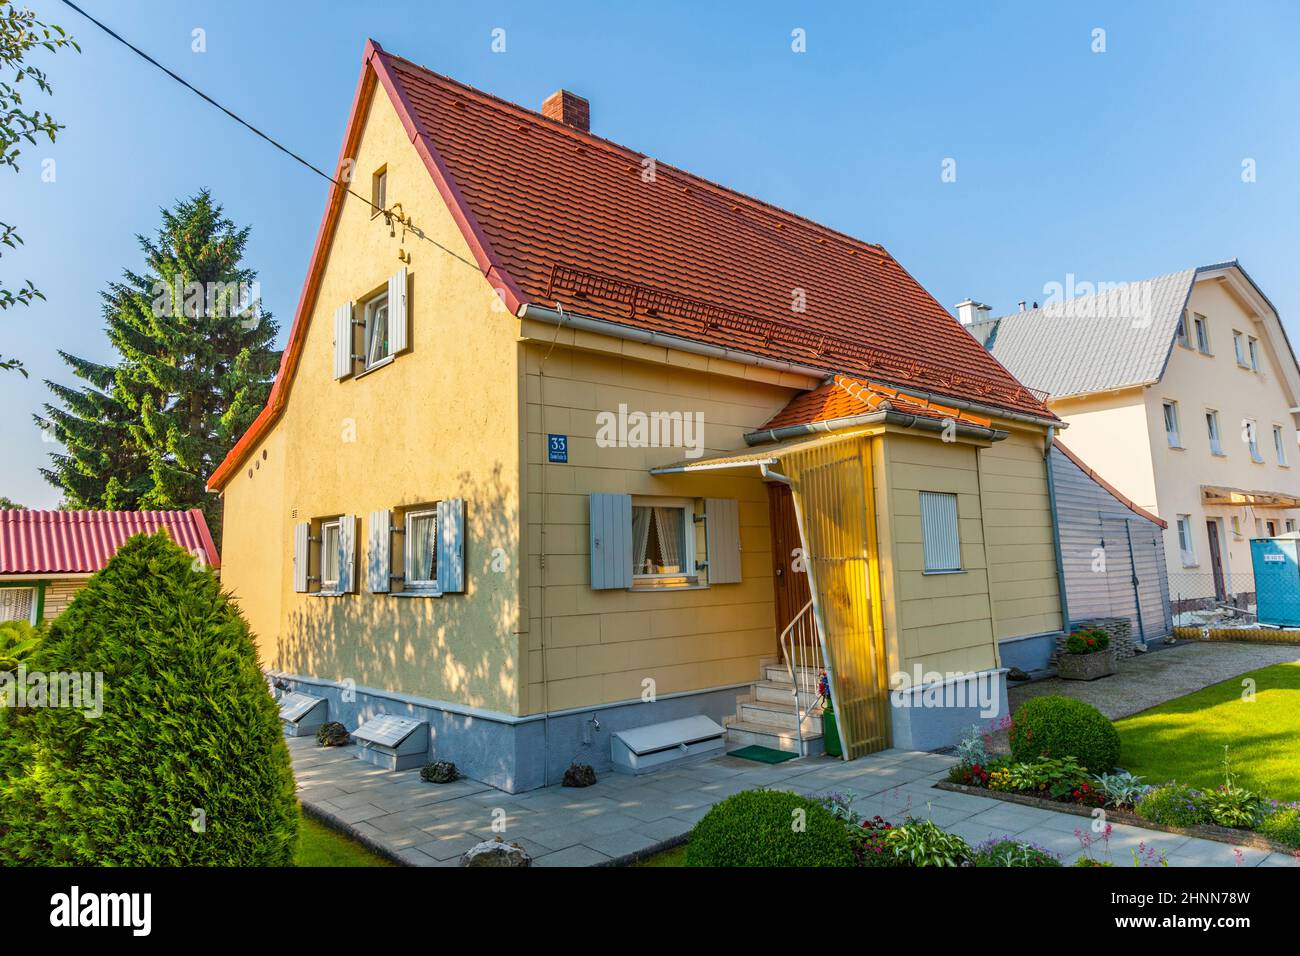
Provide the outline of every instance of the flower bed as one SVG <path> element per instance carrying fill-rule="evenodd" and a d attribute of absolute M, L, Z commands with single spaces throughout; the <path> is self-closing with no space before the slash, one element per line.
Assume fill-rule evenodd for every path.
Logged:
<path fill-rule="evenodd" d="M 967 730 L 957 748 L 958 763 L 951 768 L 948 781 L 935 784 L 940 789 L 977 795 L 1093 818 L 1097 808 L 1103 808 L 1108 821 L 1294 855 L 1300 860 L 1300 805 L 1273 802 L 1238 784 L 1225 748 L 1223 767 L 1224 783 L 1215 789 L 1200 790 L 1175 782 L 1152 786 L 1127 771 L 1089 772 L 1074 756 L 1057 756 L 1060 746 L 1032 755 L 1040 748 L 1017 746 L 1016 727 L 1012 727 L 1013 756 L 990 754 L 991 736 L 974 727 Z M 1040 730 L 1030 742 L 1044 743 L 1048 736 Z M 1052 736 L 1053 743 L 1070 739 L 1058 732 Z"/>

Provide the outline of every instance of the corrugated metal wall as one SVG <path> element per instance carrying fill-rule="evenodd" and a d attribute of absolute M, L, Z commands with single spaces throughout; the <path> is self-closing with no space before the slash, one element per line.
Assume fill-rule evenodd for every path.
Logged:
<path fill-rule="evenodd" d="M 1070 621 L 1102 616 L 1128 617 L 1132 622 L 1135 640 L 1144 633 L 1148 642 L 1168 636 L 1171 626 L 1161 526 L 1136 514 L 1056 448 L 1052 448 L 1051 459 Z M 1105 569 L 1099 571 L 1097 549 L 1104 549 Z M 1135 592 L 1133 581 L 1136 572 L 1138 584 Z"/>
<path fill-rule="evenodd" d="M 800 512 L 816 596 L 833 683 L 834 706 L 845 756 L 850 759 L 889 747 L 890 734 L 887 676 L 880 611 L 880 587 L 875 535 L 875 515 L 869 439 L 852 439 L 783 458 L 783 466 L 793 482 L 792 491 Z"/>

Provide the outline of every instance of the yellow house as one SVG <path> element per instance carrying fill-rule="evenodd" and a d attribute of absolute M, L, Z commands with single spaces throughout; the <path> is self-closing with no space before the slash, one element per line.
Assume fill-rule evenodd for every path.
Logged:
<path fill-rule="evenodd" d="M 1234 261 L 1197 267 L 1149 280 L 1081 290 L 1082 294 L 998 319 L 980 320 L 976 309 L 959 307 L 973 335 L 1022 381 L 1052 393 L 1051 407 L 1069 426 L 1069 446 L 1107 477 L 1125 495 L 1168 522 L 1171 534 L 1164 536 L 1170 598 L 1178 612 L 1223 601 L 1251 604 L 1254 590 L 1250 539 L 1293 533 L 1300 518 L 1300 475 L 1297 471 L 1297 416 L 1300 412 L 1300 371 L 1277 311 L 1241 266 Z"/>
<path fill-rule="evenodd" d="M 428 721 L 431 755 L 453 760 L 469 775 L 513 791 L 555 782 L 572 760 L 608 768 L 615 735 L 700 715 L 726 724 L 730 742 L 818 752 L 824 742 L 818 683 L 826 671 L 846 758 L 892 746 L 927 748 L 951 743 L 961 727 L 1006 712 L 1000 640 L 1058 632 L 1062 625 L 1046 464 L 1057 417 L 972 340 L 884 248 L 846 236 L 592 135 L 587 101 L 561 91 L 534 113 L 387 54 L 371 41 L 286 355 L 267 407 L 209 481 L 225 500 L 223 576 L 257 633 L 262 657 L 284 685 L 322 697 L 348 727 L 381 713 Z"/>

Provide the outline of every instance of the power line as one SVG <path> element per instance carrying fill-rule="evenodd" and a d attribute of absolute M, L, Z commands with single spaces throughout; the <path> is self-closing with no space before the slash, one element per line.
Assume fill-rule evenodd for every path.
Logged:
<path fill-rule="evenodd" d="M 229 109 L 162 64 L 108 26 L 88 13 L 71 0 L 61 0 L 64 4 L 86 19 L 141 58 L 202 99 L 298 163 L 356 198 L 377 212 L 383 214 L 388 223 L 395 217 L 406 227 L 409 223 L 390 209 L 384 209 L 353 189 L 345 182 L 327 173 Z M 425 240 L 447 254 L 480 272 L 478 264 L 462 256 L 411 226 L 411 231 L 419 238 Z"/>

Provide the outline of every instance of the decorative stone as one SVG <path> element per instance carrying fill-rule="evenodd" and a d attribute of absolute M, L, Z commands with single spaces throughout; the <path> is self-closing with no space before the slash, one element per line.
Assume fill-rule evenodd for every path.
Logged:
<path fill-rule="evenodd" d="M 316 735 L 318 746 L 324 747 L 345 745 L 350 742 L 350 735 L 342 723 L 335 721 L 328 721 L 319 728 Z"/>
<path fill-rule="evenodd" d="M 1097 629 L 1107 633 L 1111 641 L 1111 649 L 1115 652 L 1115 660 L 1125 660 L 1133 657 L 1146 647 L 1133 637 L 1133 623 L 1128 617 L 1100 617 L 1073 621 L 1071 630 L 1056 637 L 1056 658 L 1065 657 L 1065 642 L 1071 632 L 1083 629 Z"/>
<path fill-rule="evenodd" d="M 565 772 L 562 782 L 563 787 L 584 788 L 593 785 L 598 781 L 594 770 L 590 765 L 573 763 Z"/>
<path fill-rule="evenodd" d="M 472 847 L 462 855 L 459 865 L 469 867 L 526 867 L 531 865 L 532 857 L 516 843 L 506 844 L 500 836 L 493 840 L 485 841 Z"/>
<path fill-rule="evenodd" d="M 427 782 L 439 784 L 451 783 L 458 779 L 460 775 L 456 765 L 450 761 L 438 761 L 424 764 L 420 772 L 421 779 Z"/>

